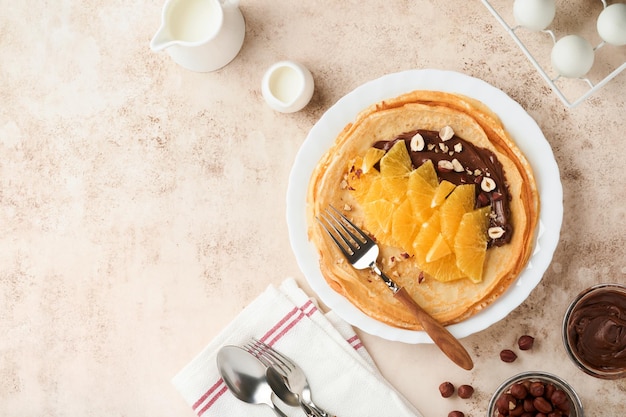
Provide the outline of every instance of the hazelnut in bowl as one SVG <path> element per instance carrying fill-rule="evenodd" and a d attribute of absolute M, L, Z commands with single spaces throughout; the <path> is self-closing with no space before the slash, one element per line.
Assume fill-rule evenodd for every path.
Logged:
<path fill-rule="evenodd" d="M 614 379 L 626 377 L 626 285 L 603 283 L 591 287 L 581 292 L 571 303 L 566 311 L 563 322 L 562 333 L 563 341 L 567 353 L 574 363 L 582 370 L 588 374 L 598 378 L 607 379 Z"/>
<path fill-rule="evenodd" d="M 504 381 L 496 390 L 489 403 L 487 417 L 553 416 L 568 417 L 584 417 L 583 407 L 580 398 L 569 384 L 558 376 L 540 371 L 530 371 L 518 374 Z"/>

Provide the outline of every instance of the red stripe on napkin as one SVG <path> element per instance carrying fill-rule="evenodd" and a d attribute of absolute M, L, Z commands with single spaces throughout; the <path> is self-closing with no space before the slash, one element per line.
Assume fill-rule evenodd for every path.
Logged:
<path fill-rule="evenodd" d="M 346 340 L 355 350 L 357 350 L 363 347 L 363 345 L 361 341 L 357 335 L 354 335 L 354 336 Z"/>
<path fill-rule="evenodd" d="M 299 322 L 305 317 L 309 317 L 319 311 L 312 301 L 308 300 L 305 304 L 290 311 L 271 328 L 259 339 L 271 346 L 279 340 L 285 335 Z M 219 380 L 214 384 L 192 405 L 192 409 L 196 412 L 199 417 L 203 415 L 228 389 L 221 377 L 220 377 Z M 356 351 L 363 346 L 359 338 L 355 335 L 347 340 Z"/>

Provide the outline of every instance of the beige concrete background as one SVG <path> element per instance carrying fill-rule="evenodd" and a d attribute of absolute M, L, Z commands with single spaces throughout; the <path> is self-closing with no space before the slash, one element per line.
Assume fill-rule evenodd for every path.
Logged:
<path fill-rule="evenodd" d="M 0 385 L 0 416 L 189 416 L 193 414 L 170 384 L 171 377 L 268 285 L 292 276 L 308 288 L 291 252 L 285 219 L 285 193 L 292 162 L 309 129 L 333 103 L 360 84 L 391 72 L 416 68 L 455 70 L 485 80 L 515 98 L 539 124 L 554 151 L 563 182 L 565 213 L 560 244 L 544 279 L 523 304 L 501 322 L 464 340 L 476 359 L 476 369 L 468 373 L 449 363 L 432 345 L 403 345 L 363 334 L 364 341 L 388 380 L 428 417 L 443 416 L 455 408 L 475 417 L 484 415 L 490 392 L 505 378 L 524 369 L 539 369 L 559 374 L 571 382 L 582 398 L 589 415 L 620 415 L 626 396 L 626 381 L 600 381 L 584 375 L 567 360 L 559 334 L 562 315 L 570 299 L 585 287 L 601 281 L 626 282 L 626 178 L 624 170 L 625 73 L 575 109 L 567 110 L 480 1 L 441 2 L 423 0 L 345 1 L 240 0 L 247 24 L 246 39 L 239 56 L 225 68 L 209 74 L 192 73 L 177 66 L 166 53 L 150 52 L 148 43 L 160 24 L 162 1 L 83 0 L 21 1 L 0 0 Z M 266 68 L 282 58 L 300 61 L 312 71 L 317 87 L 311 104 L 300 112 L 286 116 L 268 109 L 260 95 L 260 80 Z M 600 1 L 557 1 L 559 26 L 572 34 L 586 29 L 583 23 L 599 12 Z M 498 351 L 510 347 L 523 332 L 537 337 L 536 347 L 512 364 L 500 363 Z M 477 394 L 470 400 L 440 398 L 436 387 L 445 380 L 474 385 Z M 605 52 L 604 56 L 626 62 L 626 46 Z M 509 11 L 513 1 L 494 1 Z M 542 40 L 529 39 L 531 46 L 546 47 Z"/>

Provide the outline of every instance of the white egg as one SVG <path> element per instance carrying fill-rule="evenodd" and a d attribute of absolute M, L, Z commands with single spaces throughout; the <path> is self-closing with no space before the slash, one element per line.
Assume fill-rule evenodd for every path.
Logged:
<path fill-rule="evenodd" d="M 605 8 L 600 14 L 597 20 L 597 30 L 599 35 L 606 43 L 617 46 L 626 45 L 626 3 L 615 3 Z"/>
<path fill-rule="evenodd" d="M 513 13 L 517 24 L 532 30 L 540 31 L 545 29 L 550 25 L 554 18 L 556 9 L 554 0 L 515 0 L 513 7 Z"/>
<path fill-rule="evenodd" d="M 571 78 L 578 78 L 587 74 L 593 65 L 595 57 L 593 48 L 589 42 L 583 37 L 576 35 L 569 35 L 562 38 L 556 42 L 551 52 L 551 59 L 552 65 L 557 72 L 563 76 Z"/>

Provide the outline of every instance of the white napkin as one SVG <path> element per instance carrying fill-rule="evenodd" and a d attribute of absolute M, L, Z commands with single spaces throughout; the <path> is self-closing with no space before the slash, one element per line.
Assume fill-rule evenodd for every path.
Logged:
<path fill-rule="evenodd" d="M 278 289 L 271 285 L 235 318 L 206 348 L 172 379 L 173 384 L 198 416 L 210 417 L 241 416 L 275 416 L 268 406 L 247 404 L 235 398 L 220 377 L 216 364 L 216 353 L 223 345 L 243 345 L 252 337 L 262 340 L 292 359 L 304 370 L 310 385 L 314 402 L 329 413 L 338 417 L 421 416 L 381 375 L 352 327 L 331 312 L 324 314 L 317 308 L 315 302 L 302 291 L 291 277 L 284 281 Z M 288 416 L 304 416 L 303 412 L 298 408 L 282 406 Z"/>

